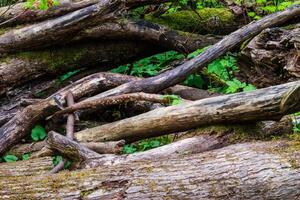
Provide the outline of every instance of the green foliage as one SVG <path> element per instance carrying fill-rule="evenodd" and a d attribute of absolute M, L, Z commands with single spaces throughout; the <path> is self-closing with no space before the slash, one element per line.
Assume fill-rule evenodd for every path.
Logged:
<path fill-rule="evenodd" d="M 59 79 L 60 82 L 65 81 L 67 79 L 68 79 L 79 72 L 83 70 L 84 69 L 76 69 L 78 70 L 70 71 L 60 76 Z"/>
<path fill-rule="evenodd" d="M 63 157 L 59 155 L 54 156 L 52 158 L 52 162 L 54 165 L 55 166 L 59 164 L 63 159 Z M 71 166 L 72 162 L 68 160 L 67 161 L 64 166 L 64 169 L 67 169 Z"/>
<path fill-rule="evenodd" d="M 45 138 L 47 134 L 46 135 L 46 130 L 40 125 L 36 125 L 31 131 L 31 139 L 32 137 L 33 141 L 37 141 L 45 139 Z"/>
<path fill-rule="evenodd" d="M 123 149 L 123 153 L 125 154 L 129 154 L 137 152 L 144 151 L 168 144 L 172 142 L 172 137 L 168 136 L 163 136 L 159 137 L 142 140 L 138 142 L 130 144 L 126 144 Z"/>
<path fill-rule="evenodd" d="M 179 96 L 175 95 L 164 95 L 164 98 L 168 100 L 169 104 L 173 106 L 173 105 L 177 105 L 183 102 L 182 101 L 182 100 Z"/>
<path fill-rule="evenodd" d="M 59 1 L 57 0 L 27 0 L 25 6 L 25 8 L 34 9 L 46 10 L 51 7 L 53 6 L 57 6 L 59 5 Z"/>
<path fill-rule="evenodd" d="M 117 73 L 132 75 L 142 77 L 146 77 L 153 76 L 157 75 L 160 71 L 172 61 L 184 58 L 184 56 L 174 51 L 168 51 L 168 52 L 157 54 L 153 56 L 142 59 L 132 64 L 123 65 L 115 69 L 111 70 L 112 72 Z"/>
<path fill-rule="evenodd" d="M 16 3 L 17 3 L 18 0 L 0 0 L 0 7 L 2 7 L 12 5 Z"/>
<path fill-rule="evenodd" d="M 8 155 L 10 154 L 3 156 L 3 160 L 6 162 L 16 162 L 18 159 L 19 158 L 14 155 Z"/>
<path fill-rule="evenodd" d="M 22 160 L 28 160 L 30 158 L 31 154 L 30 153 L 26 153 L 22 155 Z"/>
<path fill-rule="evenodd" d="M 294 133 L 300 133 L 300 123 L 297 122 L 296 117 L 299 116 L 300 116 L 300 112 L 296 112 L 298 113 L 295 113 L 291 116 L 293 116 L 295 120 L 294 119 L 293 129 Z"/>

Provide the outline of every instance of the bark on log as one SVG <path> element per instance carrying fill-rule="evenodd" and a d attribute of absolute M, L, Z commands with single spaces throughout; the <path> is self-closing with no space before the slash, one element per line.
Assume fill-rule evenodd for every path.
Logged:
<path fill-rule="evenodd" d="M 10 163 L 0 163 L 0 180 L 4 180 L 9 177 L 11 178 L 14 177 L 24 177 L 38 175 L 44 174 L 51 170 L 53 166 L 51 157 L 45 157 L 41 158 L 38 158 L 33 160 L 21 161 L 14 162 Z"/>
<path fill-rule="evenodd" d="M 120 21 L 108 23 L 88 29 L 84 30 L 73 38 L 69 37 L 74 42 L 78 42 L 75 44 L 70 44 L 66 46 L 52 47 L 48 50 L 44 50 L 19 53 L 7 56 L 0 60 L 0 95 L 10 88 L 16 85 L 20 85 L 31 80 L 42 76 L 57 75 L 70 70 L 74 70 L 79 68 L 91 68 L 96 66 L 107 70 L 117 65 L 124 64 L 137 59 L 167 50 L 176 50 L 184 53 L 188 53 L 200 48 L 216 43 L 221 38 L 216 36 L 203 36 L 186 33 L 183 34 L 166 28 L 161 26 L 150 23 L 144 21 L 134 22 L 123 20 L 118 20 Z M 91 39 L 93 42 L 87 41 Z M 81 44 L 83 41 L 86 44 Z M 121 41 L 125 39 L 128 41 Z"/>
<path fill-rule="evenodd" d="M 210 62 L 216 58 L 222 55 L 250 37 L 254 36 L 266 28 L 281 24 L 296 17 L 300 15 L 300 6 L 296 6 L 281 12 L 275 13 L 265 17 L 255 22 L 251 23 L 236 31 L 226 37 L 211 47 L 201 54 L 177 67 L 174 69 L 167 71 L 156 76 L 145 79 L 141 81 L 137 81 L 130 83 L 125 84 L 111 90 L 105 92 L 92 98 L 101 98 L 107 96 L 117 95 L 127 93 L 137 92 L 156 93 L 162 90 L 178 83 L 184 80 L 187 76 L 196 72 L 200 70 Z"/>
<path fill-rule="evenodd" d="M 67 91 L 71 91 L 74 95 L 76 100 L 86 95 L 92 95 L 97 92 L 104 91 L 108 89 L 113 88 L 124 83 L 140 79 L 131 76 L 121 75 L 110 73 L 97 73 L 79 80 L 72 84 L 60 90 L 43 101 L 39 103 L 29 106 L 20 111 L 9 121 L 0 128 L 0 155 L 10 148 L 26 135 L 34 125 L 36 122 L 40 121 L 53 114 L 59 110 L 57 103 L 53 100 L 54 96 L 62 105 L 65 103 L 64 99 Z M 183 86 L 179 87 L 175 86 L 167 90 L 172 91 L 173 88 L 175 93 L 179 93 L 183 91 Z M 203 92 L 199 92 L 204 98 L 210 95 L 209 93 Z M 185 88 L 190 89 L 189 86 Z"/>
<path fill-rule="evenodd" d="M 97 3 L 97 1 L 95 0 L 80 0 L 82 1 L 64 2 L 60 1 L 60 3 L 58 6 L 50 7 L 50 8 L 46 10 L 36 9 L 30 9 L 26 8 L 26 3 L 18 3 L 14 5 L 10 6 L 2 7 L 0 9 L 0 21 L 1 27 L 6 26 L 19 25 L 19 24 L 36 22 L 55 17 L 60 16 L 73 11 L 92 5 Z"/>
<path fill-rule="evenodd" d="M 267 29 L 250 41 L 247 46 L 243 49 L 242 54 L 241 62 L 246 62 L 247 66 L 252 65 L 250 69 L 246 67 L 243 67 L 238 75 L 241 79 L 246 81 L 259 87 L 266 87 L 271 85 L 278 84 L 285 82 L 290 79 L 300 78 L 300 28 L 297 27 L 290 30 L 288 30 L 281 28 L 277 28 Z M 249 59 L 251 64 L 247 64 Z M 268 76 L 266 77 L 266 73 Z"/>
<path fill-rule="evenodd" d="M 163 159 L 161 158 L 179 157 L 183 155 L 199 153 L 223 147 L 228 144 L 229 135 L 203 135 L 195 137 L 185 139 L 160 147 L 146 151 L 127 155 L 99 154 L 76 142 L 55 132 L 51 131 L 48 134 L 47 142 L 51 148 L 57 151 L 61 154 L 76 162 L 79 162 L 81 168 L 102 166 L 103 165 L 114 165 L 118 164 L 131 162 L 135 161 L 156 160 Z"/>
<path fill-rule="evenodd" d="M 69 36 L 77 33 L 83 29 L 96 24 L 100 24 L 116 18 L 126 10 L 139 6 L 143 5 L 167 2 L 169 0 L 139 0 L 121 1 L 105 0 L 93 5 L 88 6 L 57 18 L 49 20 L 32 25 L 26 26 L 22 28 L 16 30 L 12 30 L 0 36 L 0 53 L 12 52 L 40 47 L 46 44 L 57 44 L 62 41 L 69 38 Z"/>
<path fill-rule="evenodd" d="M 101 99 L 97 99 L 89 101 L 80 102 L 70 106 L 60 111 L 56 112 L 53 116 L 54 117 L 64 114 L 68 113 L 72 113 L 76 111 L 86 109 L 103 107 L 113 105 L 123 104 L 127 102 L 134 101 L 149 101 L 151 102 L 164 104 L 171 103 L 168 99 L 165 98 L 161 95 L 154 94 L 140 93 L 133 93 L 129 94 L 126 94 L 117 96 L 109 97 Z"/>
<path fill-rule="evenodd" d="M 91 68 L 96 67 L 103 71 L 108 70 L 118 65 L 127 63 L 145 56 L 148 56 L 164 50 L 149 43 L 137 43 L 133 41 L 116 41 L 112 42 L 97 42 L 73 45 L 68 47 L 53 49 L 45 50 L 34 52 L 24 52 L 2 58 L 0 62 L 0 95 L 12 88 L 37 78 L 45 76 L 56 76 L 70 70 L 75 70 L 81 68 Z"/>
<path fill-rule="evenodd" d="M 119 121 L 78 132 L 75 137 L 79 141 L 108 141 L 124 139 L 128 142 L 150 137 L 187 130 L 209 124 L 236 122 L 279 119 L 283 116 L 287 114 L 299 111 L 300 107 L 298 103 L 300 100 L 300 81 L 289 83 L 257 90 L 250 92 L 246 92 L 229 95 L 214 97 L 180 105 L 157 109 L 153 111 Z"/>
<path fill-rule="evenodd" d="M 155 161 L 137 161 L 109 167 L 102 167 L 77 171 L 70 173 L 64 172 L 54 175 L 8 177 L 4 179 L 0 179 L 0 193 L 3 198 L 9 198 L 14 199 L 18 198 L 55 199 L 147 199 L 171 198 L 172 199 L 296 199 L 300 194 L 300 185 L 299 154 L 295 147 L 290 143 L 282 141 L 274 142 L 249 143 L 234 145 L 213 151 L 194 155 L 190 155 L 172 159 L 167 159 Z"/>

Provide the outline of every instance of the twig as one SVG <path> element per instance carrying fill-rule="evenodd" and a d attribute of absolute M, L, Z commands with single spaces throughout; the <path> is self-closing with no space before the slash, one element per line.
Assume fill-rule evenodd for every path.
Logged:
<path fill-rule="evenodd" d="M 133 93 L 131 94 L 125 94 L 116 96 L 101 98 L 103 99 L 93 99 L 89 101 L 80 102 L 75 104 L 55 113 L 53 116 L 54 117 L 64 114 L 69 113 L 75 112 L 75 111 L 84 109 L 100 107 L 101 106 L 107 106 L 120 104 L 125 103 L 131 101 L 139 101 L 137 100 L 144 101 L 148 101 L 158 103 L 168 103 L 168 100 L 161 95 L 154 94 L 140 93 Z"/>
<path fill-rule="evenodd" d="M 68 114 L 66 129 L 66 135 L 69 139 L 73 140 L 74 136 L 74 130 L 75 116 L 72 112 L 71 114 Z M 62 170 L 67 162 L 67 159 L 64 158 L 63 160 L 59 162 L 59 164 L 54 167 L 50 172 L 52 174 L 57 173 Z M 67 94 L 66 99 L 68 107 L 74 105 L 74 97 L 71 91 Z"/>

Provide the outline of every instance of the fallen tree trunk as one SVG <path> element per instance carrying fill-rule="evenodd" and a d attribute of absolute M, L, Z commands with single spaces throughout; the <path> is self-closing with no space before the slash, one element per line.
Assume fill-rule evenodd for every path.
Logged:
<path fill-rule="evenodd" d="M 97 67 L 101 71 L 105 71 L 110 69 L 114 66 L 127 63 L 145 56 L 148 56 L 163 50 L 148 43 L 141 43 L 122 41 L 116 41 L 112 42 L 97 42 L 78 45 L 61 48 L 32 52 L 24 52 L 14 55 L 10 55 L 0 60 L 0 95 L 4 93 L 11 88 L 18 86 L 37 78 L 45 76 L 56 76 L 65 72 L 82 68 L 93 68 Z"/>
<path fill-rule="evenodd" d="M 105 199 L 151 199 L 155 198 L 190 199 L 282 199 L 295 199 L 300 195 L 299 156 L 295 146 L 291 143 L 281 141 L 274 142 L 249 143 L 234 145 L 205 153 L 185 156 L 178 158 L 158 160 L 156 161 L 138 161 L 126 163 L 110 167 L 82 170 L 71 173 L 64 172 L 54 175 L 50 175 L 11 177 L 0 179 L 0 193 L 3 198 L 52 198 L 56 199 L 61 198 L 80 199 L 84 198 Z M 26 189 L 26 193 L 18 188 Z"/>
<path fill-rule="evenodd" d="M 222 55 L 250 37 L 254 36 L 266 28 L 281 24 L 296 17 L 300 15 L 300 6 L 296 6 L 281 12 L 275 13 L 271 15 L 265 17 L 253 23 L 251 23 L 236 31 L 226 37 L 211 47 L 201 54 L 177 67 L 171 70 L 160 74 L 154 77 L 151 77 L 146 79 L 125 84 L 111 90 L 105 92 L 92 98 L 100 98 L 113 95 L 117 95 L 127 93 L 137 92 L 156 93 L 164 89 L 181 82 L 189 75 L 194 73 L 200 70 L 210 62 L 216 58 Z"/>
<path fill-rule="evenodd" d="M 296 26 L 295 28 L 287 30 L 288 29 L 278 28 L 266 29 L 260 34 L 251 40 L 243 50 L 241 60 L 242 63 L 246 63 L 246 67 L 241 66 L 240 71 L 237 76 L 242 78 L 240 79 L 255 85 L 259 87 L 265 87 L 276 84 L 279 84 L 293 79 L 300 78 L 300 28 Z M 254 66 L 250 68 L 248 66 Z M 268 76 L 266 77 L 266 73 Z"/>
<path fill-rule="evenodd" d="M 0 180 L 4 180 L 8 177 L 22 177 L 38 175 L 45 174 L 53 168 L 52 158 L 50 157 L 45 157 L 41 158 L 38 158 L 33 161 L 31 160 L 14 162 L 10 163 L 0 163 Z"/>
<path fill-rule="evenodd" d="M 75 138 L 79 141 L 108 141 L 124 139 L 128 142 L 135 141 L 145 138 L 158 136 L 165 134 L 183 131 L 209 124 L 252 121 L 278 119 L 287 114 L 299 111 L 300 107 L 297 105 L 300 100 L 300 81 L 289 83 L 267 88 L 261 89 L 254 91 L 214 97 L 180 105 L 157 109 L 137 116 L 85 130 L 76 133 Z"/>

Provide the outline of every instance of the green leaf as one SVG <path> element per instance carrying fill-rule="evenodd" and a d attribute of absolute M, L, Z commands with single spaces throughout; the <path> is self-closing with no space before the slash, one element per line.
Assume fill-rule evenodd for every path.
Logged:
<path fill-rule="evenodd" d="M 46 135 L 46 131 L 41 125 L 37 125 L 32 129 L 31 134 L 31 138 L 35 141 L 37 141 L 45 139 Z"/>
<path fill-rule="evenodd" d="M 164 95 L 163 98 L 167 100 L 169 103 L 169 104 L 173 106 L 173 105 L 177 105 L 183 102 L 182 101 L 182 100 L 179 96 L 175 95 Z"/>
<path fill-rule="evenodd" d="M 5 155 L 3 158 L 5 162 L 15 162 L 19 159 L 14 155 Z"/>
<path fill-rule="evenodd" d="M 53 157 L 52 158 L 52 162 L 54 165 L 55 167 L 58 163 L 59 165 L 60 160 L 61 162 L 63 158 L 62 157 L 62 156 L 57 155 Z"/>
<path fill-rule="evenodd" d="M 126 144 L 123 148 L 123 153 L 126 154 L 131 154 L 136 152 L 137 151 L 137 147 L 136 149 L 133 145 L 130 145 Z"/>
<path fill-rule="evenodd" d="M 254 85 L 248 84 L 247 86 L 243 88 L 243 91 L 251 91 L 256 90 L 256 87 Z"/>
<path fill-rule="evenodd" d="M 22 155 L 22 160 L 28 160 L 29 159 L 31 154 L 30 153 L 26 153 Z"/>

